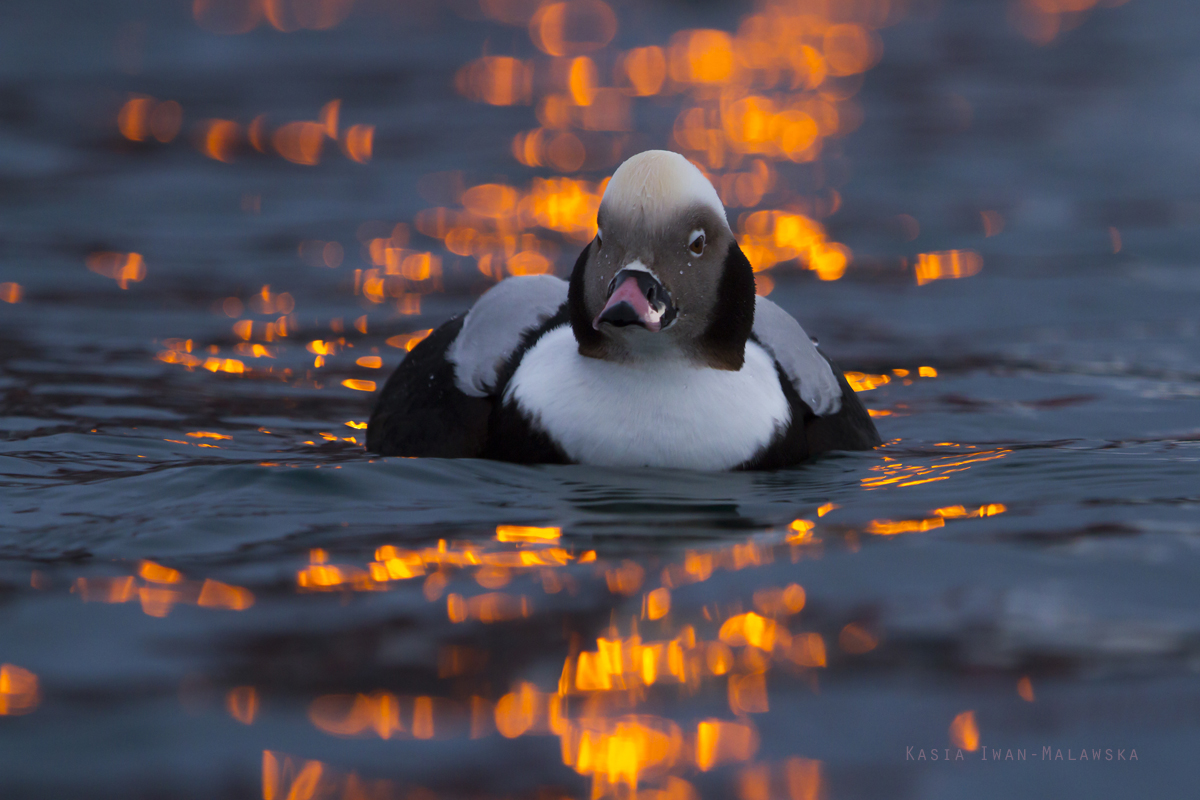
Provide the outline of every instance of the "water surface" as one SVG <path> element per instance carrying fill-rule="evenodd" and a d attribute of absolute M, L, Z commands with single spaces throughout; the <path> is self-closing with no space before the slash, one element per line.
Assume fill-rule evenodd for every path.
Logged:
<path fill-rule="evenodd" d="M 1042 46 L 1018 32 L 1001 3 L 920 4 L 878 26 L 883 58 L 847 90 L 863 113 L 855 131 L 829 136 L 816 162 L 771 161 L 786 188 L 730 213 L 806 208 L 854 257 L 838 281 L 787 261 L 767 271 L 772 293 L 858 379 L 886 446 L 773 473 L 726 475 L 370 457 L 361 446 L 372 395 L 343 382 L 382 381 L 405 353 L 386 340 L 434 327 L 491 284 L 480 263 L 421 233 L 418 215 L 484 183 L 527 188 L 532 177 L 604 178 L 613 153 L 669 145 L 678 114 L 698 95 L 665 93 L 636 101 L 629 131 L 576 131 L 584 147 L 618 144 L 577 171 L 517 164 L 512 137 L 537 126 L 536 105 L 472 103 L 454 90 L 456 71 L 482 53 L 548 61 L 521 26 L 503 26 L 471 4 L 360 3 L 329 29 L 214 34 L 182 4 L 19 4 L 0 31 L 0 282 L 20 285 L 19 301 L 0 303 L 0 663 L 0 786 L 6 796 L 353 798 L 505 797 L 774 798 L 1177 796 L 1190 782 L 1199 708 L 1200 339 L 1194 129 L 1200 56 L 1190 5 L 1134 1 L 1057 20 L 1063 30 Z M 595 62 L 697 27 L 734 32 L 750 9 L 719 4 L 614 4 L 617 36 Z M 409 226 L 404 255 L 438 255 L 442 271 L 376 303 L 361 288 L 373 238 L 387 237 L 397 222 Z M 329 140 L 313 166 L 252 149 L 248 124 L 312 120 L 336 97 L 342 145 Z M 116 123 L 132 93 L 181 104 L 184 124 L 170 142 L 130 141 Z M 955 252 L 981 261 L 979 274 L 917 284 L 918 254 Z M 577 234 L 534 226 L 537 252 L 564 275 L 580 246 Z M 349 125 L 374 125 L 373 153 L 363 164 L 345 155 Z M 240 126 L 228 164 L 207 137 L 212 118 Z M 145 272 L 101 274 L 140 255 Z"/>

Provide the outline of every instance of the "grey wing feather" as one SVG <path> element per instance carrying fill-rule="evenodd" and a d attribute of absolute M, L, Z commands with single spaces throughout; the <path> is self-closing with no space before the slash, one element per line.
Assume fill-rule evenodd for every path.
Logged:
<path fill-rule="evenodd" d="M 568 286 L 566 281 L 550 275 L 507 278 L 488 290 L 468 312 L 461 331 L 449 349 L 448 358 L 455 366 L 455 382 L 458 389 L 469 396 L 482 397 L 492 394 L 500 369 L 519 345 L 525 333 L 538 327 L 555 314 L 567 300 Z"/>
<path fill-rule="evenodd" d="M 842 392 L 837 376 L 827 360 L 820 354 L 810 338 L 796 320 L 778 305 L 764 297 L 758 296 L 756 302 L 753 333 L 762 346 L 771 353 L 806 404 L 819 416 L 835 414 L 842 408 Z"/>

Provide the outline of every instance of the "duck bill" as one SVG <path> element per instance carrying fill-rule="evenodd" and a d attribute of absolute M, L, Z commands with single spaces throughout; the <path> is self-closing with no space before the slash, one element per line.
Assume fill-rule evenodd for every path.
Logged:
<path fill-rule="evenodd" d="M 618 327 L 638 325 L 652 332 L 658 332 L 673 316 L 673 308 L 666 290 L 654 276 L 647 272 L 639 270 L 623 270 L 614 278 L 612 291 L 604 307 L 593 322 L 593 328 L 599 330 L 602 323 Z"/>

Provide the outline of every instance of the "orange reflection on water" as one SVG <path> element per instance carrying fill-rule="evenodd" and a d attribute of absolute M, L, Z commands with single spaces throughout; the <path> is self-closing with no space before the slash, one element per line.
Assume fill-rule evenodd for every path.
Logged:
<path fill-rule="evenodd" d="M 161 618 L 166 617 L 174 605 L 184 597 L 180 591 L 148 585 L 138 588 L 137 596 L 142 606 L 143 613 L 149 616 Z"/>
<path fill-rule="evenodd" d="M 27 714 L 35 710 L 41 699 L 38 679 L 36 674 L 24 668 L 8 663 L 0 665 L 0 716 L 13 716 Z"/>
<path fill-rule="evenodd" d="M 237 359 L 225 358 L 217 358 L 209 357 L 199 366 L 211 372 L 222 372 L 234 374 L 241 374 L 245 372 L 246 368 L 244 362 Z"/>
<path fill-rule="evenodd" d="M 738 221 L 739 243 L 755 271 L 769 269 L 782 262 L 797 260 L 823 280 L 837 280 L 843 275 L 852 255 L 848 247 L 827 240 L 823 226 L 803 214 L 774 210 L 764 210 L 741 216 Z M 756 205 L 761 194 L 769 188 L 773 173 L 764 165 L 760 170 L 756 166 L 765 162 L 755 160 L 750 171 L 726 176 L 719 184 L 734 179 L 725 190 L 723 197 L 727 205 Z"/>
<path fill-rule="evenodd" d="M 493 718 L 496 730 L 506 738 L 515 738 L 530 732 L 545 733 L 549 731 L 552 723 L 549 717 L 557 715 L 557 707 L 550 707 L 557 696 L 540 693 L 535 685 L 524 681 L 515 690 L 502 696 L 495 705 Z"/>
<path fill-rule="evenodd" d="M 949 729 L 950 741 L 956 747 L 969 751 L 973 751 L 979 748 L 979 732 L 975 718 L 974 710 L 967 710 L 954 717 Z"/>
<path fill-rule="evenodd" d="M 758 748 L 758 733 L 745 715 L 769 711 L 768 674 L 775 662 L 808 673 L 827 664 L 825 640 L 816 631 L 790 631 L 784 621 L 806 607 L 805 590 L 797 584 L 759 587 L 754 593 L 755 612 L 704 614 L 711 641 L 700 637 L 692 624 L 671 624 L 671 585 L 707 579 L 715 569 L 744 569 L 773 562 L 773 545 L 748 540 L 705 551 L 691 551 L 662 571 L 663 584 L 642 594 L 640 618 L 667 630 L 666 638 L 643 638 L 638 632 L 639 616 L 631 617 L 629 635 L 619 634 L 614 621 L 591 649 L 569 648 L 556 689 L 548 692 L 521 680 L 493 703 L 486 698 L 404 697 L 388 692 L 319 696 L 308 710 L 315 726 L 333 735 L 390 737 L 465 736 L 558 736 L 564 763 L 592 780 L 591 797 L 696 798 L 696 793 L 680 772 L 751 760 Z M 553 570 L 597 560 L 592 551 L 576 556 L 558 546 L 560 529 L 499 526 L 494 542 L 450 543 L 417 549 L 382 546 L 366 568 L 330 563 L 328 553 L 316 549 L 297 578 L 301 589 L 378 590 L 392 583 L 425 576 L 423 591 L 427 602 L 444 602 L 451 623 L 498 623 L 534 613 L 527 597 L 495 591 L 474 595 L 446 590 L 456 570 L 473 570 L 476 581 L 486 588 L 505 586 L 524 573 L 540 577 L 546 592 L 559 592 L 571 576 L 546 580 Z M 638 710 L 650 692 L 672 687 L 691 695 L 713 681 L 723 682 L 735 720 L 709 719 L 687 725 Z M 772 766 L 769 780 L 787 797 L 810 797 L 820 779 L 815 764 L 799 758 L 794 765 Z M 616 564 L 597 564 L 591 573 L 612 591 L 628 594 L 646 583 L 645 567 L 629 560 Z M 454 646 L 437 658 L 439 677 L 472 675 L 486 664 L 487 653 Z M 864 629 L 857 635 L 857 652 L 864 652 L 877 641 Z M 838 641 L 844 651 L 856 650 L 846 639 L 856 630 L 852 624 Z"/>
<path fill-rule="evenodd" d="M 279 154 L 289 161 L 298 164 L 311 166 L 319 162 L 323 145 L 326 137 L 326 127 L 319 122 L 305 121 L 296 121 L 284 125 L 275 131 L 271 140 L 273 145 Z"/>
<path fill-rule="evenodd" d="M 4 282 L 0 284 L 0 301 L 12 304 L 20 302 L 23 295 L 23 289 L 20 284 L 13 282 Z"/>
<path fill-rule="evenodd" d="M 720 764 L 736 761 L 746 761 L 753 757 L 759 745 L 759 737 L 756 730 L 750 725 L 738 722 L 730 722 L 717 719 L 707 719 L 697 725 L 695 752 L 695 763 L 703 771 L 707 771 Z"/>
<path fill-rule="evenodd" d="M 784 770 L 788 795 L 791 800 L 815 800 L 822 795 L 821 789 L 822 785 L 821 762 L 816 760 L 798 757 L 793 757 L 785 761 Z"/>
<path fill-rule="evenodd" d="M 860 392 L 869 391 L 890 382 L 890 377 L 886 375 L 875 375 L 852 371 L 844 372 L 847 381 L 855 392 Z"/>
<path fill-rule="evenodd" d="M 310 564 L 297 574 L 299 588 L 308 591 L 352 590 L 375 591 L 387 589 L 389 583 L 428 575 L 427 598 L 431 602 L 440 598 L 448 579 L 442 570 L 484 567 L 493 570 L 484 574 L 482 584 L 504 585 L 498 577 L 509 570 L 531 571 L 548 567 L 563 567 L 575 559 L 581 563 L 594 559 L 594 552 L 577 557 L 559 547 L 524 547 L 520 549 L 495 551 L 476 545 L 449 546 L 444 540 L 438 547 L 409 550 L 388 545 L 376 549 L 375 560 L 362 568 L 350 565 L 331 565 L 325 551 L 316 549 L 310 552 Z M 532 608 L 529 597 L 492 593 L 469 598 L 458 594 L 451 594 L 447 601 L 447 612 L 452 621 L 461 622 L 471 619 L 492 622 L 530 615 Z M 523 544 L 550 544 L 549 529 L 516 528 L 510 540 Z M 498 538 L 507 527 L 500 526 Z"/>
<path fill-rule="evenodd" d="M 199 141 L 201 151 L 210 158 L 226 163 L 231 163 L 234 159 L 234 154 L 241 140 L 241 127 L 233 120 L 215 119 L 207 121 L 201 124 Z"/>
<path fill-rule="evenodd" d="M 234 349 L 236 354 L 254 358 L 276 358 L 278 352 L 256 343 L 254 345 L 243 342 L 235 345 Z"/>
<path fill-rule="evenodd" d="M 903 520 L 899 521 L 889 520 L 874 520 L 870 522 L 866 529 L 868 533 L 885 536 L 914 532 L 922 532 L 943 527 L 945 523 L 944 517 L 936 516 L 931 518 L 918 520 Z"/>
<path fill-rule="evenodd" d="M 169 584 L 180 583 L 183 579 L 182 574 L 178 571 L 158 564 L 150 561 L 143 561 L 140 566 L 139 571 L 139 575 L 145 580 L 156 583 L 164 583 Z"/>
<path fill-rule="evenodd" d="M 198 605 L 202 607 L 235 610 L 244 610 L 250 608 L 254 602 L 254 596 L 249 590 L 210 579 L 206 579 L 201 587 L 200 593 L 196 601 Z"/>
<path fill-rule="evenodd" d="M 645 570 L 639 563 L 631 560 L 624 560 L 620 566 L 606 571 L 605 576 L 609 591 L 615 594 L 628 595 L 635 594 L 641 586 L 645 575 Z"/>
<path fill-rule="evenodd" d="M 576 106 L 585 107 L 592 105 L 595 99 L 597 90 L 597 71 L 595 62 L 587 56 L 579 56 L 571 61 L 568 76 L 568 86 L 570 94 Z"/>
<path fill-rule="evenodd" d="M 977 508 L 969 509 L 961 505 L 933 509 L 933 514 L 946 519 L 952 519 L 982 517 L 998 515 L 1008 510 L 1004 504 L 987 504 Z"/>
<path fill-rule="evenodd" d="M 160 102 L 151 97 L 143 95 L 133 95 L 122 107 L 118 114 L 118 128 L 123 136 L 132 141 L 144 141 L 151 136 L 161 143 L 171 142 L 180 131 L 182 124 L 182 106 L 176 101 Z"/>
<path fill-rule="evenodd" d="M 95 252 L 88 255 L 85 261 L 87 268 L 91 271 L 114 280 L 122 290 L 128 289 L 129 284 L 142 281 L 146 275 L 146 267 L 142 256 L 138 253 Z"/>
<path fill-rule="evenodd" d="M 496 281 L 508 275 L 544 274 L 553 271 L 558 246 L 528 231 L 537 227 L 554 231 L 577 243 L 589 242 L 596 234 L 596 216 L 603 185 L 563 178 L 533 180 L 527 192 L 505 184 L 480 184 L 461 193 L 462 210 L 443 208 L 428 209 L 417 215 L 416 226 L 422 234 L 442 240 L 448 250 L 456 255 L 473 257 L 481 273 Z M 363 292 L 370 299 L 371 291 L 382 293 L 383 287 L 368 288 L 364 283 Z"/>
<path fill-rule="evenodd" d="M 508 186 L 497 184 L 485 184 L 473 187 L 462 194 L 461 202 L 468 211 L 480 216 L 496 219 L 507 217 L 515 212 L 518 196 L 516 190 Z"/>
<path fill-rule="evenodd" d="M 777 211 L 759 211 L 739 219 L 740 244 L 755 270 L 766 269 L 780 262 L 803 257 L 810 261 L 815 247 L 819 248 L 825 240 L 823 227 L 803 215 Z"/>
<path fill-rule="evenodd" d="M 304 761 L 299 769 L 290 757 L 285 757 L 282 767 L 274 753 L 264 749 L 262 775 L 263 800 L 275 800 L 286 796 L 287 800 L 312 800 L 321 782 L 324 765 L 318 761 Z M 282 794 L 283 789 L 287 789 L 287 795 Z"/>
<path fill-rule="evenodd" d="M 505 525 L 499 525 L 496 530 L 496 540 L 500 542 L 557 542 L 561 537 L 561 528 L 555 527 L 540 527 Z"/>
<path fill-rule="evenodd" d="M 754 606 L 763 614 L 784 616 L 797 614 L 803 609 L 806 603 L 806 592 L 799 584 L 793 583 L 782 589 L 771 587 L 756 590 L 753 595 Z M 789 544 L 793 540 L 789 537 Z"/>
<path fill-rule="evenodd" d="M 226 708 L 230 716 L 243 724 L 248 725 L 252 724 L 258 712 L 259 702 L 257 690 L 252 686 L 239 686 L 227 692 L 226 697 Z"/>
<path fill-rule="evenodd" d="M 821 668 L 826 666 L 827 655 L 825 641 L 820 634 L 813 632 L 795 634 L 792 638 L 792 644 L 787 656 L 796 664 L 803 667 Z"/>
<path fill-rule="evenodd" d="M 153 105 L 153 98 L 145 96 L 133 96 L 122 106 L 118 114 L 118 128 L 123 136 L 132 141 L 145 141 L 149 132 L 149 113 Z"/>
<path fill-rule="evenodd" d="M 722 624 L 718 634 L 719 639 L 724 643 L 731 646 L 743 646 L 748 644 L 768 652 L 774 650 L 776 646 L 786 649 L 790 646 L 791 640 L 790 634 L 773 620 L 752 612 L 732 616 Z"/>
<path fill-rule="evenodd" d="M 656 620 L 664 617 L 669 613 L 671 604 L 671 597 L 670 590 L 664 586 L 647 593 L 645 600 L 645 618 L 652 620 Z"/>
<path fill-rule="evenodd" d="M 71 588 L 71 593 L 79 595 L 84 602 L 122 603 L 138 601 L 147 615 L 165 618 L 176 604 L 183 603 L 207 608 L 242 611 L 250 608 L 256 602 L 253 593 L 244 588 L 209 579 L 202 582 L 186 580 L 180 571 L 149 561 L 143 561 L 139 566 L 139 576 L 77 578 Z"/>
<path fill-rule="evenodd" d="M 187 432 L 185 435 L 189 437 L 197 438 L 221 440 L 231 440 L 232 436 L 215 432 L 205 431 L 196 431 L 192 432 Z"/>
<path fill-rule="evenodd" d="M 631 49 L 621 60 L 621 65 L 631 85 L 632 93 L 638 96 L 651 96 L 659 93 L 667 76 L 667 61 L 662 49 L 654 46 Z"/>
<path fill-rule="evenodd" d="M 789 532 L 787 538 L 788 542 L 794 544 L 806 544 L 815 541 L 815 537 L 813 533 L 816 524 L 810 520 L 796 519 L 789 524 L 788 528 Z"/>
<path fill-rule="evenodd" d="M 907 464 L 888 458 L 883 463 L 870 467 L 868 471 L 880 473 L 880 475 L 861 479 L 862 487 L 869 490 L 893 485 L 903 487 L 919 485 L 931 482 L 949 479 L 951 474 L 968 470 L 977 464 L 1007 457 L 1012 451 L 1007 449 L 977 450 L 972 445 L 963 446 L 965 452 L 936 457 L 927 463 L 917 464 Z M 997 504 L 994 513 L 1001 513 L 1004 509 L 1002 505 Z M 939 515 L 936 519 L 944 519 Z"/>
<path fill-rule="evenodd" d="M 77 578 L 71 591 L 80 595 L 84 602 L 124 603 L 135 597 L 137 587 L 133 576 L 124 576 L 116 578 Z"/>
<path fill-rule="evenodd" d="M 466 598 L 454 592 L 447 597 L 447 613 L 451 622 L 458 623 L 474 620 L 488 624 L 532 616 L 532 606 L 529 598 L 523 595 L 513 595 L 500 592 L 491 592 Z"/>
<path fill-rule="evenodd" d="M 357 124 L 348 128 L 342 141 L 344 151 L 349 158 L 359 163 L 367 163 L 373 156 L 375 125 Z"/>
<path fill-rule="evenodd" d="M 370 258 L 377 268 L 355 271 L 355 295 L 361 295 L 373 304 L 382 304 L 389 298 L 397 299 L 397 310 L 404 314 L 419 313 L 420 295 L 442 290 L 442 258 L 429 252 L 416 252 L 394 244 L 392 239 L 372 239 L 368 247 Z M 409 300 L 414 301 L 412 307 L 405 305 Z"/>
<path fill-rule="evenodd" d="M 977 252 L 966 250 L 954 250 L 941 252 L 918 254 L 915 269 L 916 281 L 919 286 L 941 279 L 955 279 L 973 276 L 982 270 L 983 262 L 981 257 Z"/>
<path fill-rule="evenodd" d="M 432 329 L 426 329 L 408 334 L 402 334 L 390 337 L 384 341 L 388 346 L 403 349 L 410 351 L 418 344 L 426 338 L 432 333 Z"/>
<path fill-rule="evenodd" d="M 676 83 L 719 84 L 732 77 L 735 67 L 733 38 L 724 30 L 688 30 L 673 35 L 668 51 L 669 74 Z"/>
<path fill-rule="evenodd" d="M 415 710 L 412 698 L 405 698 L 408 726 L 401 719 L 401 698 L 387 692 L 377 692 L 373 694 L 341 695 L 325 695 L 315 699 L 309 707 L 309 717 L 315 726 L 326 732 L 342 736 L 354 736 L 370 732 L 383 739 L 388 739 L 397 733 L 412 733 Z"/>
<path fill-rule="evenodd" d="M 248 341 L 251 339 L 253 331 L 253 324 L 251 320 L 242 320 L 233 324 L 232 329 L 234 333 L 244 340 Z"/>
<path fill-rule="evenodd" d="M 567 2 L 548 3 L 540 7 L 529 23 L 530 38 L 539 49 L 552 56 L 576 56 L 595 51 L 607 45 L 615 36 L 617 29 L 617 18 L 609 5 L 599 0 L 567 0 Z"/>
<path fill-rule="evenodd" d="M 325 135 L 331 139 L 337 140 L 338 136 L 338 131 L 341 103 L 341 99 L 334 99 L 325 104 L 321 109 L 318 116 L 319 124 L 323 127 Z"/>
<path fill-rule="evenodd" d="M 565 722 L 561 735 L 563 762 L 583 775 L 591 775 L 593 780 L 592 797 L 601 797 L 626 791 L 632 796 L 641 796 L 637 791 L 640 780 L 660 777 L 679 761 L 685 749 L 683 733 L 675 722 L 647 715 L 625 715 L 614 718 L 594 718 Z"/>
<path fill-rule="evenodd" d="M 330 356 L 336 354 L 338 347 L 336 342 L 317 339 L 309 342 L 306 346 L 306 350 L 311 353 L 321 356 Z"/>
<path fill-rule="evenodd" d="M 504 56 L 484 56 L 469 63 L 459 70 L 455 78 L 455 85 L 458 92 L 469 99 L 497 106 L 528 104 L 531 100 L 534 71 L 532 65 L 515 58 Z"/>

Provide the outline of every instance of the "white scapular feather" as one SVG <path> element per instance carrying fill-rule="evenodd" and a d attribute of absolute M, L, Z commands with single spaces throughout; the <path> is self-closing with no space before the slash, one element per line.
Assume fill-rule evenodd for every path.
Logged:
<path fill-rule="evenodd" d="M 830 364 L 820 353 L 798 322 L 782 308 L 765 297 L 757 296 L 753 333 L 767 350 L 778 362 L 801 397 L 817 416 L 836 414 L 842 406 L 842 389 Z"/>
<path fill-rule="evenodd" d="M 567 299 L 568 284 L 555 276 L 542 275 L 509 278 L 498 283 L 481 296 L 466 316 L 462 329 L 448 350 L 447 359 L 455 365 L 455 382 L 460 391 L 470 396 L 483 397 L 494 391 L 499 371 L 517 348 L 526 332 L 538 327 L 555 314 Z"/>

